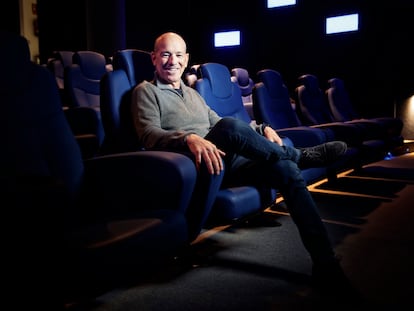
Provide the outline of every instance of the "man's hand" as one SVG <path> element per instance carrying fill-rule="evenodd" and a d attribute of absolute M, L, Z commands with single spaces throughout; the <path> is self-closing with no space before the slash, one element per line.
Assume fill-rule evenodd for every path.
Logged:
<path fill-rule="evenodd" d="M 280 145 L 281 147 L 283 144 L 283 142 L 279 135 L 276 132 L 276 131 L 269 126 L 267 126 L 266 128 L 265 126 L 263 133 L 266 138 L 272 142 L 274 142 Z"/>
<path fill-rule="evenodd" d="M 206 164 L 208 170 L 210 174 L 215 174 L 219 175 L 224 168 L 222 158 L 225 154 L 222 150 L 218 149 L 213 143 L 195 134 L 189 134 L 186 138 L 187 144 L 191 152 L 195 156 L 196 166 L 198 170 L 203 159 Z"/>

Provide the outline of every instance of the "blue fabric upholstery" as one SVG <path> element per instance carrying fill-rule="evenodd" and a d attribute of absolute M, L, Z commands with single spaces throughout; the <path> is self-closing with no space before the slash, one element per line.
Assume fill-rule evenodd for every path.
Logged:
<path fill-rule="evenodd" d="M 55 76 L 59 89 L 62 90 L 64 89 L 64 69 L 66 66 L 70 66 L 72 63 L 72 59 L 74 52 L 72 51 L 55 51 L 53 57 L 48 62 L 48 68 L 52 71 Z"/>
<path fill-rule="evenodd" d="M 325 92 L 327 97 L 328 103 L 334 120 L 340 122 L 346 122 L 356 124 L 362 124 L 367 129 L 368 135 L 371 139 L 378 138 L 384 139 L 391 148 L 401 144 L 403 139 L 402 140 L 401 132 L 403 127 L 403 123 L 401 119 L 392 117 L 385 117 L 363 118 L 354 108 L 344 84 L 343 80 L 339 78 L 332 78 L 328 80 L 329 86 Z"/>
<path fill-rule="evenodd" d="M 334 133 L 329 129 L 323 129 L 307 126 L 303 126 L 292 107 L 288 90 L 279 72 L 271 69 L 263 69 L 256 74 L 260 82 L 255 84 L 253 91 L 253 106 L 256 122 L 269 124 L 272 128 L 276 129 L 279 135 L 289 137 L 295 147 L 310 147 L 334 140 Z M 327 175 L 327 168 L 310 168 L 302 170 L 302 174 L 308 183 L 321 179 Z M 329 174 L 330 179 L 336 177 L 336 173 L 333 169 Z"/>
<path fill-rule="evenodd" d="M 90 277 L 104 281 L 107 273 L 117 275 L 125 266 L 129 274 L 133 264 L 133 270 L 148 270 L 148 264 L 176 254 L 190 243 L 185 215 L 196 183 L 196 171 L 194 163 L 186 156 L 175 153 L 157 151 L 116 154 L 83 160 L 80 149 L 63 112 L 55 78 L 47 68 L 30 62 L 28 42 L 21 36 L 0 32 L 0 56 L 6 60 L 0 80 L 0 102 L 2 107 L 0 133 L 3 142 L 7 147 L 0 154 L 0 189 L 2 198 L 9 206 L 2 211 L 4 219 L 3 230 L 10 232 L 9 239 L 14 242 L 3 243 L 3 260 L 12 276 L 11 280 L 5 280 L 15 292 L 24 293 L 30 304 L 47 292 L 51 299 L 43 302 L 42 308 L 54 310 L 63 309 L 63 303 L 71 290 L 82 287 Z M 30 260 L 16 266 L 15 265 L 30 254 Z M 49 308 L 46 303 L 57 303 Z M 39 278 L 45 287 L 39 286 Z"/>
<path fill-rule="evenodd" d="M 244 106 L 249 115 L 252 120 L 254 119 L 252 96 L 253 89 L 254 85 L 254 81 L 250 77 L 249 72 L 244 68 L 239 67 L 231 68 L 231 77 L 232 81 L 236 83 L 239 87 L 241 91 L 242 98 Z"/>
<path fill-rule="evenodd" d="M 224 65 L 217 63 L 205 63 L 200 65 L 201 74 L 201 78 L 196 81 L 195 88 L 201 95 L 206 100 L 207 104 L 221 116 L 230 116 L 235 117 L 250 123 L 251 119 L 244 107 L 241 95 L 241 91 L 235 82 L 231 81 L 231 77 L 229 69 Z M 261 189 L 251 186 L 224 188 L 219 191 L 212 210 L 211 219 L 212 222 L 223 222 L 237 220 L 261 211 L 270 205 L 275 198 L 276 191 L 269 189 Z"/>
<path fill-rule="evenodd" d="M 195 87 L 204 98 L 209 106 L 221 116 L 232 116 L 250 123 L 251 119 L 244 107 L 241 95 L 241 91 L 237 84 L 231 80 L 229 69 L 224 65 L 216 63 L 204 63 L 200 68 L 202 77 L 196 83 Z"/>
<path fill-rule="evenodd" d="M 103 154 L 138 150 L 142 149 L 135 131 L 131 114 L 131 93 L 133 89 L 125 71 L 121 69 L 116 69 L 105 74 L 101 80 L 101 95 L 100 99 L 101 115 L 105 134 L 105 138 L 99 153 Z"/>
<path fill-rule="evenodd" d="M 100 89 L 99 82 L 103 75 L 107 72 L 106 65 L 106 60 L 104 55 L 100 53 L 92 51 L 77 51 L 73 56 L 73 61 L 72 65 L 65 67 L 65 89 L 69 94 L 72 101 L 71 105 L 75 107 L 82 106 L 90 107 L 99 110 L 99 103 Z"/>
<path fill-rule="evenodd" d="M 324 94 L 320 88 L 318 78 L 310 74 L 306 74 L 299 77 L 299 85 L 295 90 L 297 98 L 297 109 L 299 117 L 304 124 L 320 128 L 329 128 L 333 130 L 337 140 L 341 140 L 346 142 L 348 146 L 358 148 L 359 152 L 359 158 L 362 163 L 382 159 L 386 153 L 386 144 L 383 138 L 373 138 L 369 137 L 367 129 L 363 124 L 356 124 L 344 122 L 336 122 L 332 117 L 328 103 Z"/>
<path fill-rule="evenodd" d="M 100 106 L 100 80 L 107 71 L 106 66 L 106 60 L 104 55 L 100 53 L 92 51 L 78 51 L 73 54 L 72 64 L 64 68 L 64 88 L 66 96 L 69 100 L 69 108 L 82 107 L 93 109 L 96 113 L 96 118 L 88 122 L 95 122 L 97 119 L 97 125 L 93 127 L 94 132 L 75 133 L 78 135 L 82 134 L 95 135 L 98 142 L 98 148 L 95 152 L 95 155 L 99 150 L 99 148 L 103 142 L 105 135 L 101 119 Z M 82 120 L 87 123 L 81 126 L 85 129 L 89 129 L 86 118 L 82 118 L 70 123 L 71 127 L 76 127 Z"/>
<path fill-rule="evenodd" d="M 131 86 L 134 86 L 144 80 L 151 81 L 154 76 L 154 71 L 155 69 L 152 63 L 151 56 L 149 52 L 141 50 L 135 49 L 123 49 L 125 50 L 120 50 L 115 53 L 113 59 L 113 66 L 114 70 L 119 69 L 123 69 L 126 73 Z"/>
<path fill-rule="evenodd" d="M 253 93 L 255 119 L 259 123 L 265 123 L 270 124 L 272 128 L 277 129 L 279 134 L 289 137 L 293 142 L 296 147 L 305 147 L 314 146 L 334 139 L 334 133 L 329 129 L 319 129 L 307 126 L 303 126 L 292 107 L 290 100 L 289 92 L 279 72 L 271 69 L 263 69 L 256 74 L 259 80 L 255 85 Z"/>

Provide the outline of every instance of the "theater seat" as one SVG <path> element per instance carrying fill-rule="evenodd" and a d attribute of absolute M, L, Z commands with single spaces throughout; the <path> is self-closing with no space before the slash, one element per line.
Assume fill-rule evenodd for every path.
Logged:
<path fill-rule="evenodd" d="M 344 81 L 341 79 L 336 77 L 328 80 L 328 87 L 325 92 L 332 116 L 334 121 L 351 123 L 356 124 L 361 124 L 365 126 L 369 132 L 369 137 L 374 138 L 380 138 L 385 140 L 388 150 L 391 150 L 397 146 L 401 145 L 403 142 L 403 137 L 400 135 L 403 127 L 403 123 L 401 119 L 394 117 L 381 117 L 365 118 L 360 115 L 356 110 L 350 99 L 348 92 L 345 87 Z"/>
<path fill-rule="evenodd" d="M 248 113 L 251 119 L 254 120 L 253 106 L 252 95 L 254 85 L 254 81 L 251 78 L 247 69 L 239 67 L 231 68 L 231 78 L 240 88 L 244 106 Z"/>
<path fill-rule="evenodd" d="M 383 137 L 370 137 L 369 130 L 363 123 L 358 123 L 338 122 L 334 120 L 331 114 L 329 106 L 324 93 L 319 86 L 319 80 L 315 75 L 309 74 L 304 74 L 298 78 L 299 85 L 295 88 L 297 113 L 301 121 L 304 125 L 312 126 L 320 128 L 328 128 L 332 130 L 337 140 L 341 140 L 347 143 L 348 145 L 359 149 L 359 155 L 360 165 L 384 158 L 387 152 L 387 147 Z"/>
<path fill-rule="evenodd" d="M 133 273 L 150 271 L 165 260 L 175 256 L 190 244 L 185 215 L 196 181 L 196 171 L 194 163 L 187 157 L 181 154 L 157 151 L 121 153 L 82 160 L 81 152 L 62 110 L 57 84 L 51 72 L 46 68 L 31 62 L 28 44 L 25 38 L 18 35 L 0 32 L 0 57 L 8 60 L 2 67 L 0 82 L 0 129 L 1 141 L 7 146 L 0 154 L 0 189 L 3 211 L 2 240 L 3 264 L 7 266 L 9 277 L 4 276 L 3 280 L 7 286 L 5 300 L 24 310 L 32 309 L 34 302 L 41 300 L 41 308 L 48 310 L 63 310 L 63 305 L 86 295 L 113 277 L 121 279 L 127 278 Z"/>
<path fill-rule="evenodd" d="M 262 69 L 257 74 L 258 81 L 253 89 L 253 109 L 255 116 L 256 122 L 269 124 L 273 129 L 277 130 L 279 135 L 289 137 L 296 147 L 309 147 L 332 141 L 336 139 L 333 131 L 328 128 L 318 128 L 310 126 L 303 126 L 292 107 L 288 89 L 285 84 L 280 73 L 272 69 Z M 342 158 L 343 163 L 336 163 L 330 167 L 316 168 L 310 168 L 302 170 L 302 174 L 308 183 L 318 180 L 326 176 L 332 181 L 336 178 L 338 170 L 345 167 L 356 155 L 357 150 L 348 147 L 346 156 Z"/>
<path fill-rule="evenodd" d="M 201 72 L 201 78 L 196 81 L 195 88 L 205 100 L 207 104 L 221 116 L 229 116 L 237 118 L 248 123 L 252 122 L 251 118 L 244 107 L 241 95 L 241 91 L 237 84 L 231 80 L 230 70 L 224 65 L 217 63 L 203 63 L 200 68 Z M 242 185 L 233 187 L 223 187 L 218 193 L 212 211 L 210 218 L 211 222 L 224 223 L 242 219 L 262 212 L 274 202 L 278 190 L 247 185 Z M 286 140 L 286 143 L 291 143 L 291 141 Z"/>
<path fill-rule="evenodd" d="M 81 107 L 85 110 L 89 109 L 95 111 L 96 117 L 88 121 L 85 117 L 88 113 L 82 112 L 79 119 L 72 118 L 70 124 L 76 136 L 87 135 L 95 135 L 98 147 L 92 155 L 97 155 L 103 142 L 105 135 L 101 119 L 100 106 L 100 80 L 107 71 L 106 63 L 106 59 L 103 54 L 93 51 L 78 51 L 73 54 L 71 65 L 65 67 L 64 74 L 64 88 L 69 100 L 69 109 Z M 96 126 L 92 127 L 88 124 L 97 121 Z M 86 147 L 91 150 L 91 145 Z M 78 114 L 76 111 L 72 116 Z M 84 131 L 79 131 L 80 128 Z"/>

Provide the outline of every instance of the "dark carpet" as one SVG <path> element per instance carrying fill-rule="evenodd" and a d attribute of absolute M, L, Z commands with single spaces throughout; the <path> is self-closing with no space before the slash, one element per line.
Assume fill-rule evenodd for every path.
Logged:
<path fill-rule="evenodd" d="M 177 259 L 166 263 L 142 278 L 131 270 L 131 277 L 129 281 L 106 290 L 86 304 L 81 304 L 67 309 L 76 310 L 106 311 L 113 310 L 141 310 L 145 311 L 180 310 L 202 311 L 207 310 L 320 310 L 324 309 L 341 310 L 359 310 L 348 308 L 342 302 L 314 291 L 310 285 L 311 261 L 300 240 L 295 226 L 281 201 L 266 212 L 275 217 L 283 226 L 269 227 L 246 223 L 205 231 L 192 250 L 192 255 L 185 259 Z M 414 152 L 368 165 L 358 172 L 351 171 L 342 173 L 334 185 L 323 181 L 314 184 L 309 187 L 317 203 L 341 261 L 341 265 L 354 286 L 363 296 L 365 303 L 359 307 L 360 310 L 412 310 L 414 306 L 414 214 Z"/>

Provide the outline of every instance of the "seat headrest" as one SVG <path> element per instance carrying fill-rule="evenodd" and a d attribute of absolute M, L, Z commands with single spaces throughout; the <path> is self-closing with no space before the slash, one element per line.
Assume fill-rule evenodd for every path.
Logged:
<path fill-rule="evenodd" d="M 224 65 L 217 63 L 205 63 L 200 66 L 202 78 L 206 78 L 210 81 L 212 92 L 215 97 L 222 98 L 229 98 L 232 94 L 232 90 L 233 82 L 231 81 L 231 77 L 229 69 Z"/>
<path fill-rule="evenodd" d="M 189 73 L 192 74 L 196 75 L 198 78 L 200 75 L 200 64 L 196 64 L 192 65 L 189 69 Z"/>
<path fill-rule="evenodd" d="M 146 51 L 135 49 L 124 49 L 116 52 L 113 59 L 113 69 L 121 69 L 125 71 L 132 87 L 144 80 L 150 81 L 154 78 L 154 74 L 155 68 L 152 62 L 151 53 Z"/>
<path fill-rule="evenodd" d="M 319 83 L 318 79 L 315 75 L 309 74 L 305 74 L 301 76 L 298 79 L 300 83 L 301 83 L 305 86 L 308 91 L 313 92 L 318 92 L 320 91 L 319 87 Z"/>
<path fill-rule="evenodd" d="M 232 81 L 236 82 L 241 90 L 242 94 L 242 96 L 247 96 L 251 94 L 254 86 L 254 82 L 253 81 L 250 77 L 248 72 L 245 68 L 241 68 L 237 67 L 231 70 L 231 77 Z"/>
<path fill-rule="evenodd" d="M 59 59 L 62 63 L 63 67 L 65 67 L 71 65 L 72 63 L 73 56 L 74 52 L 72 51 L 56 51 L 55 54 L 57 59 Z"/>
<path fill-rule="evenodd" d="M 30 59 L 30 51 L 28 43 L 26 39 L 20 35 L 5 31 L 0 31 L 0 59 L 2 59 L 2 75 L 0 75 L 0 92 L 2 93 L 18 91 L 25 87 L 29 79 L 30 72 L 33 64 Z"/>
<path fill-rule="evenodd" d="M 270 96 L 274 98 L 277 98 L 281 93 L 282 95 L 281 89 L 285 87 L 280 73 L 274 70 L 270 69 L 262 69 L 264 70 L 260 70 L 257 74 L 258 79 L 263 83 L 268 91 Z"/>
<path fill-rule="evenodd" d="M 95 80 L 100 80 L 106 72 L 106 60 L 104 55 L 97 52 L 91 51 L 78 51 L 73 54 L 73 64 L 79 64 L 80 68 L 83 75 L 90 79 Z"/>
<path fill-rule="evenodd" d="M 329 83 L 330 87 L 333 87 L 338 89 L 340 88 L 344 88 L 344 84 L 342 80 L 338 78 L 332 78 L 328 80 L 328 85 Z"/>
<path fill-rule="evenodd" d="M 249 74 L 247 70 L 243 68 L 233 68 L 231 71 L 231 75 L 236 78 L 237 82 L 240 86 L 248 86 L 249 84 L 250 79 Z"/>

